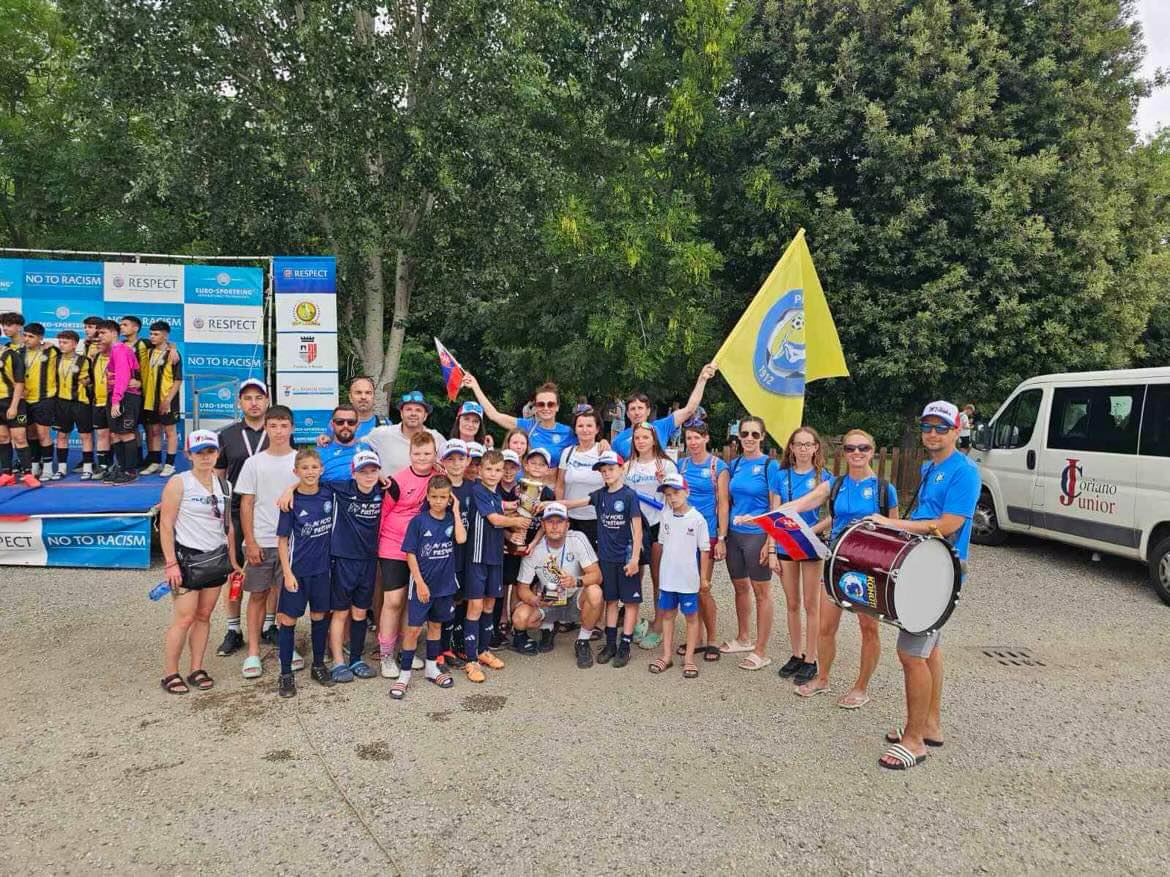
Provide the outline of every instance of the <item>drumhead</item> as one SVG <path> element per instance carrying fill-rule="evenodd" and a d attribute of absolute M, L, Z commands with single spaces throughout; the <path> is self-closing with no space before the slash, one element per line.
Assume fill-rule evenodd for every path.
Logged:
<path fill-rule="evenodd" d="M 934 628 L 950 606 L 955 592 L 955 565 L 952 553 L 946 543 L 935 537 L 909 546 L 898 568 L 897 582 L 894 591 L 894 604 L 899 624 L 909 633 L 922 633 Z"/>

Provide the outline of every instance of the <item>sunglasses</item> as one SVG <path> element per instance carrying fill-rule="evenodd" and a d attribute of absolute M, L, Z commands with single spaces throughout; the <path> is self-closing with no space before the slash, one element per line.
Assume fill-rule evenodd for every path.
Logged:
<path fill-rule="evenodd" d="M 535 402 L 533 407 L 540 408 L 553 408 L 557 407 L 558 403 L 554 401 L 554 402 L 543 401 L 541 402 Z"/>
<path fill-rule="evenodd" d="M 332 421 L 333 424 L 339 426 L 344 426 L 346 425 L 353 426 L 357 425 L 358 421 L 356 418 L 351 419 L 349 418 L 334 418 Z"/>
<path fill-rule="evenodd" d="M 925 434 L 932 432 L 942 435 L 948 433 L 953 427 L 946 424 L 934 424 L 927 422 L 920 422 L 919 426 L 922 433 Z"/>
<path fill-rule="evenodd" d="M 405 394 L 401 397 L 400 404 L 412 403 L 425 404 L 424 395 L 418 391 L 413 391 Z"/>
<path fill-rule="evenodd" d="M 762 432 L 756 431 L 740 431 L 738 435 L 742 438 L 748 438 L 759 439 L 763 437 Z"/>
<path fill-rule="evenodd" d="M 695 428 L 706 427 L 706 422 L 703 418 L 695 417 L 684 422 L 683 427 L 692 429 Z"/>
<path fill-rule="evenodd" d="M 867 453 L 873 450 L 871 445 L 866 444 L 858 445 L 847 444 L 843 446 L 843 450 L 847 453 Z"/>
<path fill-rule="evenodd" d="M 214 494 L 210 494 L 210 502 L 212 510 L 217 520 L 222 520 L 222 514 L 218 497 Z"/>

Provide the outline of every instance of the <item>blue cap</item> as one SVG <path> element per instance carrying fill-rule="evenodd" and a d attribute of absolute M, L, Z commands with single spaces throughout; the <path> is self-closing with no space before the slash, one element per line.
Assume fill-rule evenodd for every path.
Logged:
<path fill-rule="evenodd" d="M 426 410 L 428 414 L 433 410 L 432 405 L 426 401 L 422 392 L 418 390 L 413 390 L 402 395 L 399 400 L 396 406 L 400 412 L 406 404 L 417 404 L 423 406 Z"/>
<path fill-rule="evenodd" d="M 466 415 L 475 415 L 483 419 L 484 415 L 483 407 L 477 401 L 468 400 L 461 405 L 458 411 L 457 418 Z"/>

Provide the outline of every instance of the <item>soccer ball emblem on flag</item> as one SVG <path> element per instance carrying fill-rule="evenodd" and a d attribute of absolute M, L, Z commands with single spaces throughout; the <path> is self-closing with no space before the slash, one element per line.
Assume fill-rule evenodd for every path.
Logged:
<path fill-rule="evenodd" d="M 757 338 L 754 365 L 756 378 L 762 388 L 778 395 L 797 396 L 803 395 L 805 382 L 804 371 L 806 359 L 805 328 L 802 290 L 794 289 L 789 291 L 770 308 L 761 325 Z"/>

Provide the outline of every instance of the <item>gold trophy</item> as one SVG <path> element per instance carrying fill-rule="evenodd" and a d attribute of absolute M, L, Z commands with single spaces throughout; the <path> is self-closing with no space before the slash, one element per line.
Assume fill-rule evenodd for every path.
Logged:
<path fill-rule="evenodd" d="M 553 606 L 567 606 L 568 599 L 566 591 L 560 584 L 560 577 L 566 574 L 557 562 L 554 556 L 550 553 L 542 568 L 551 578 L 541 577 L 544 591 L 543 597 L 546 603 Z"/>
<path fill-rule="evenodd" d="M 518 498 L 517 515 L 532 520 L 536 515 L 536 507 L 539 503 L 544 486 L 543 482 L 531 479 L 523 478 L 517 481 L 515 490 Z M 526 546 L 529 526 L 510 529 L 505 539 L 505 550 L 508 554 L 521 556 L 527 554 Z"/>

